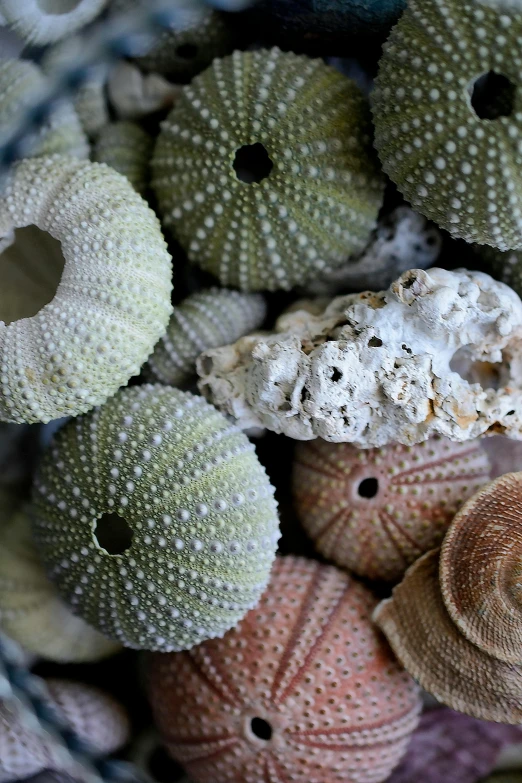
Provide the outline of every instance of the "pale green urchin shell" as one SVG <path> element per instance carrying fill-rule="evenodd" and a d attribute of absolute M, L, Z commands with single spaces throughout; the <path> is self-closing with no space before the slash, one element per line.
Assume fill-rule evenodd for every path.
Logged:
<path fill-rule="evenodd" d="M 46 78 L 41 70 L 32 62 L 8 58 L 0 58 L 0 134 L 9 130 L 13 121 L 46 86 Z M 87 158 L 89 153 L 88 143 L 77 115 L 71 103 L 67 101 L 59 104 L 50 117 L 31 138 L 31 144 L 25 156 L 30 157 L 59 153 L 79 158 Z"/>
<path fill-rule="evenodd" d="M 103 9 L 107 4 L 109 0 L 0 0 L 0 14 L 5 20 L 25 42 L 32 44 L 46 44 L 54 42 L 72 34 L 93 20 Z"/>
<path fill-rule="evenodd" d="M 369 142 L 370 126 L 366 102 L 355 84 L 322 62 L 274 49 L 240 53 L 213 62 L 212 66 L 186 86 L 160 131 L 153 159 L 153 183 L 166 226 L 172 227 L 192 260 L 227 284 L 245 290 L 288 289 L 343 263 L 348 255 L 362 249 L 374 227 L 384 191 Z"/>
<path fill-rule="evenodd" d="M 372 106 L 376 130 L 375 141 L 385 171 L 415 208 L 457 237 L 473 242 L 495 246 L 503 250 L 522 247 L 522 72 L 522 14 L 505 5 L 464 0 L 409 0 L 408 6 L 385 46 L 373 95 Z"/>
<path fill-rule="evenodd" d="M 120 648 L 118 643 L 108 639 L 74 614 L 60 596 L 55 586 L 48 578 L 32 538 L 28 515 L 18 512 L 0 533 L 0 625 L 3 631 L 33 654 L 59 662 L 72 663 L 95 661 L 117 652 Z"/>
<path fill-rule="evenodd" d="M 212 288 L 191 295 L 174 308 L 166 334 L 157 344 L 147 364 L 147 373 L 150 378 L 161 383 L 176 386 L 183 384 L 195 374 L 195 363 L 198 356 L 207 349 L 220 347 L 231 343 L 260 326 L 266 316 L 266 306 L 261 294 L 247 294 L 225 289 Z"/>
<path fill-rule="evenodd" d="M 206 639 L 222 635 L 255 606 L 267 582 L 279 537 L 277 511 L 273 490 L 252 446 L 244 434 L 201 398 L 166 386 L 148 385 L 123 390 L 98 409 L 63 426 L 42 462 L 35 482 L 33 516 L 35 533 L 51 578 L 76 612 L 106 635 L 131 648 L 167 651 L 186 649 Z"/>
<path fill-rule="evenodd" d="M 149 182 L 149 169 L 153 146 L 153 138 L 136 123 L 128 121 L 121 121 L 108 124 L 100 132 L 94 146 L 93 155 L 94 160 L 105 163 L 127 177 L 137 192 L 142 194 L 147 190 Z"/>
<path fill-rule="evenodd" d="M 14 229 L 30 226 L 14 234 L 14 243 L 0 254 L 0 420 L 19 422 L 45 421 L 84 412 L 107 399 L 136 374 L 164 332 L 170 316 L 171 260 L 156 217 L 124 177 L 103 164 L 90 163 L 60 156 L 29 159 L 16 165 L 0 198 L 0 235 L 12 242 Z M 18 252 L 18 235 L 23 251 L 25 232 L 30 232 L 29 253 Z M 48 258 L 42 264 L 42 250 L 48 248 Z M 34 240 L 32 234 L 41 230 Z"/>

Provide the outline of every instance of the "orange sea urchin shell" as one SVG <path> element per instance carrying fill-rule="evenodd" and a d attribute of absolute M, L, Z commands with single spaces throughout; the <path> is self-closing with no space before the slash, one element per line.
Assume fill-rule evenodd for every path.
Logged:
<path fill-rule="evenodd" d="M 410 734 L 416 725 L 420 705 L 418 691 L 412 679 L 398 665 L 369 618 L 376 601 L 368 590 L 335 568 L 299 558 L 289 557 L 276 560 L 268 587 L 257 608 L 249 612 L 237 627 L 220 639 L 205 642 L 186 653 L 153 655 L 150 660 L 150 694 L 156 721 L 171 754 L 187 768 L 190 779 L 198 783 L 272 783 L 285 780 L 306 783 L 378 783 L 385 780 L 404 753 Z"/>
<path fill-rule="evenodd" d="M 489 480 L 490 463 L 480 441 L 456 443 L 440 437 L 411 446 L 395 444 L 381 448 L 359 449 L 348 443 L 331 443 L 320 440 L 298 443 L 296 450 L 293 484 L 297 513 L 306 531 L 314 541 L 318 551 L 341 566 L 368 578 L 396 581 L 401 578 L 409 564 L 425 552 L 439 545 L 454 515 L 463 502 Z"/>

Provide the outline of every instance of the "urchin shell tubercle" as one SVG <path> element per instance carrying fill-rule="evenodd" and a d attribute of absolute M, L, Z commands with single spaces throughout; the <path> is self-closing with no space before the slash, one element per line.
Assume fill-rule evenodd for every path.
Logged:
<path fill-rule="evenodd" d="M 165 225 L 172 229 L 194 262 L 220 279 L 221 283 L 245 290 L 288 289 L 342 263 L 349 254 L 363 249 L 376 222 L 383 195 L 383 182 L 376 166 L 371 146 L 369 118 L 365 100 L 355 84 L 322 62 L 273 49 L 268 51 L 238 52 L 213 64 L 183 89 L 180 98 L 162 126 L 153 157 L 153 184 Z"/>
<path fill-rule="evenodd" d="M 136 373 L 166 329 L 171 311 L 171 261 L 157 218 L 125 178 L 105 165 L 78 161 L 56 155 L 20 162 L 13 170 L 0 201 L 0 234 L 11 236 L 14 228 L 14 243 L 0 255 L 3 276 L 0 303 L 0 419 L 16 422 L 43 422 L 86 411 L 110 397 Z M 31 250 L 36 240 L 45 250 L 48 262 L 44 268 L 37 267 Z"/>
<path fill-rule="evenodd" d="M 26 43 L 40 45 L 52 43 L 72 34 L 93 20 L 104 8 L 109 0 L 0 0 L 0 13 L 6 21 Z"/>
<path fill-rule="evenodd" d="M 233 345 L 206 351 L 197 361 L 201 392 L 242 427 L 264 427 L 302 441 L 318 437 L 335 442 L 351 442 L 363 448 L 383 446 L 395 442 L 410 445 L 437 434 L 460 442 L 497 430 L 517 439 L 522 438 L 522 364 L 520 359 L 522 332 L 522 302 L 511 289 L 482 273 L 465 270 L 449 271 L 437 269 L 408 271 L 398 278 L 386 292 L 347 295 L 333 300 L 319 317 L 303 310 L 279 317 L 273 334 L 246 336 Z"/>
<path fill-rule="evenodd" d="M 290 780 L 302 783 L 335 783 L 340 782 L 377 783 L 384 781 L 402 756 L 417 722 L 421 704 L 417 687 L 395 660 L 370 619 L 375 600 L 369 591 L 336 568 L 300 558 L 277 558 L 268 587 L 258 606 L 221 640 L 208 641 L 186 653 L 149 657 L 149 691 L 156 723 L 172 756 L 185 766 L 190 777 L 200 783 L 243 780 Z"/>
<path fill-rule="evenodd" d="M 211 288 L 190 295 L 180 305 L 175 306 L 165 335 L 160 339 L 148 361 L 146 372 L 151 379 L 160 383 L 177 386 L 187 382 L 195 375 L 197 357 L 205 350 L 227 344 L 236 340 L 260 326 L 266 315 L 266 304 L 261 294 L 247 294 L 225 289 Z"/>
<path fill-rule="evenodd" d="M 50 576 L 72 609 L 107 636 L 131 648 L 167 651 L 187 649 L 208 638 L 222 635 L 256 604 L 267 583 L 279 536 L 277 510 L 273 489 L 247 438 L 202 398 L 160 385 L 146 385 L 122 390 L 103 406 L 63 427 L 43 461 L 35 483 L 33 513 L 35 534 Z"/>
<path fill-rule="evenodd" d="M 413 206 L 456 237 L 506 250 L 522 247 L 522 187 L 519 174 L 522 163 L 522 148 L 519 141 L 522 124 L 522 59 L 518 42 L 522 29 L 519 3 L 510 9 L 506 4 L 448 0 L 409 0 L 408 6 L 385 45 L 372 98 L 373 116 L 376 130 L 375 144 L 386 172 Z"/>

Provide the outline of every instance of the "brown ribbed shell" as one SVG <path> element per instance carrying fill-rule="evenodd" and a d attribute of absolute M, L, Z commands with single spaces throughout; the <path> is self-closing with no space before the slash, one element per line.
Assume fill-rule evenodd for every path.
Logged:
<path fill-rule="evenodd" d="M 464 636 L 490 655 L 507 662 L 522 664 L 522 472 L 501 476 L 471 498 L 456 515 L 442 546 L 440 564 L 440 581 L 443 598 L 450 616 Z"/>
<path fill-rule="evenodd" d="M 452 621 L 444 605 L 438 581 L 439 551 L 433 550 L 422 557 L 408 570 L 404 579 L 393 591 L 392 597 L 380 603 L 373 615 L 375 621 L 384 632 L 394 652 L 403 665 L 422 687 L 440 701 L 454 709 L 482 719 L 505 723 L 518 724 L 522 722 L 522 667 L 506 663 L 488 655 L 467 640 Z"/>
<path fill-rule="evenodd" d="M 339 565 L 362 576 L 393 581 L 401 579 L 407 567 L 425 552 L 439 545 L 456 512 L 464 502 L 490 478 L 490 463 L 481 441 L 456 443 L 444 438 L 436 437 L 413 446 L 394 444 L 382 448 L 360 449 L 348 443 L 331 443 L 319 440 L 298 443 L 296 449 L 293 476 L 293 489 L 297 514 L 319 552 Z"/>

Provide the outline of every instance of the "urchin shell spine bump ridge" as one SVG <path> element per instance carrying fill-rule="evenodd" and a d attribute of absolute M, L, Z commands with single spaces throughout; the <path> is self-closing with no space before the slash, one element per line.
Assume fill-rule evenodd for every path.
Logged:
<path fill-rule="evenodd" d="M 203 399 L 165 386 L 146 385 L 122 390 L 101 407 L 63 427 L 42 463 L 34 488 L 34 528 L 50 577 L 77 613 L 107 636 L 129 647 L 165 651 L 187 649 L 205 639 L 222 635 L 256 604 L 267 583 L 279 536 L 277 510 L 272 488 L 248 438 Z M 104 536 L 118 533 L 118 525 L 125 528 L 124 544 L 118 538 L 114 553 L 107 551 Z"/>
<path fill-rule="evenodd" d="M 6 21 L 24 41 L 30 44 L 42 45 L 52 43 L 72 34 L 93 20 L 103 9 L 110 0 L 78 0 L 71 4 L 70 0 L 55 0 L 51 3 L 44 4 L 39 0 L 0 0 L 0 13 Z M 52 6 L 52 10 L 47 10 L 46 6 Z"/>
<path fill-rule="evenodd" d="M 185 383 L 195 374 L 197 357 L 205 350 L 227 344 L 238 339 L 261 325 L 266 315 L 266 304 L 261 294 L 247 294 L 225 289 L 212 288 L 194 294 L 186 298 L 179 306 L 175 306 L 166 334 L 157 344 L 147 364 L 147 373 L 154 381 L 175 386 Z"/>
<path fill-rule="evenodd" d="M 149 167 L 153 146 L 153 138 L 135 122 L 121 121 L 108 124 L 100 131 L 94 146 L 93 159 L 101 163 L 105 163 L 126 177 L 138 193 L 143 195 L 149 186 Z"/>
<path fill-rule="evenodd" d="M 200 783 L 220 781 L 292 780 L 296 783 L 338 783 L 349 781 L 372 783 L 384 781 L 401 757 L 416 726 L 421 705 L 417 686 L 398 664 L 370 619 L 376 601 L 367 589 L 336 568 L 296 557 L 277 558 L 268 587 L 256 608 L 222 639 L 206 642 L 185 654 L 151 656 L 149 669 L 150 695 L 156 722 L 171 754 L 187 768 L 188 774 Z M 257 734 L 256 722 L 270 731 L 263 735 Z"/>
<path fill-rule="evenodd" d="M 519 3 L 516 10 L 467 0 L 412 0 L 385 45 L 372 98 L 376 146 L 386 172 L 414 207 L 454 235 L 467 241 L 491 245 L 503 250 L 522 248 L 522 187 L 520 179 L 522 152 L 520 137 L 522 126 L 522 57 L 518 43 L 522 29 Z"/>
<path fill-rule="evenodd" d="M 68 100 L 58 105 L 49 118 L 31 138 L 31 143 L 24 157 L 32 157 L 57 153 L 80 158 L 87 158 L 89 154 L 89 146 L 76 112 Z M 7 58 L 0 58 L 0 130 L 8 130 L 13 120 L 45 86 L 46 78 L 40 68 L 30 61 Z"/>
<path fill-rule="evenodd" d="M 273 49 L 235 54 L 215 62 L 186 87 L 162 127 L 153 156 L 153 184 L 165 224 L 172 228 L 194 262 L 219 278 L 222 284 L 247 290 L 288 289 L 342 263 L 348 254 L 363 249 L 376 222 L 383 195 L 383 182 L 375 163 L 369 137 L 370 125 L 366 102 L 355 84 L 322 62 Z"/>
<path fill-rule="evenodd" d="M 171 261 L 157 218 L 124 177 L 103 164 L 81 162 L 58 155 L 23 161 L 15 167 L 0 200 L 0 228 L 7 234 L 14 229 L 33 224 L 59 241 L 65 264 L 54 298 L 32 317 L 22 317 L 8 324 L 0 321 L 0 419 L 16 422 L 46 421 L 83 412 L 102 402 L 136 374 L 167 326 L 171 311 Z M 3 252 L 8 254 L 16 250 L 15 245 Z"/>

